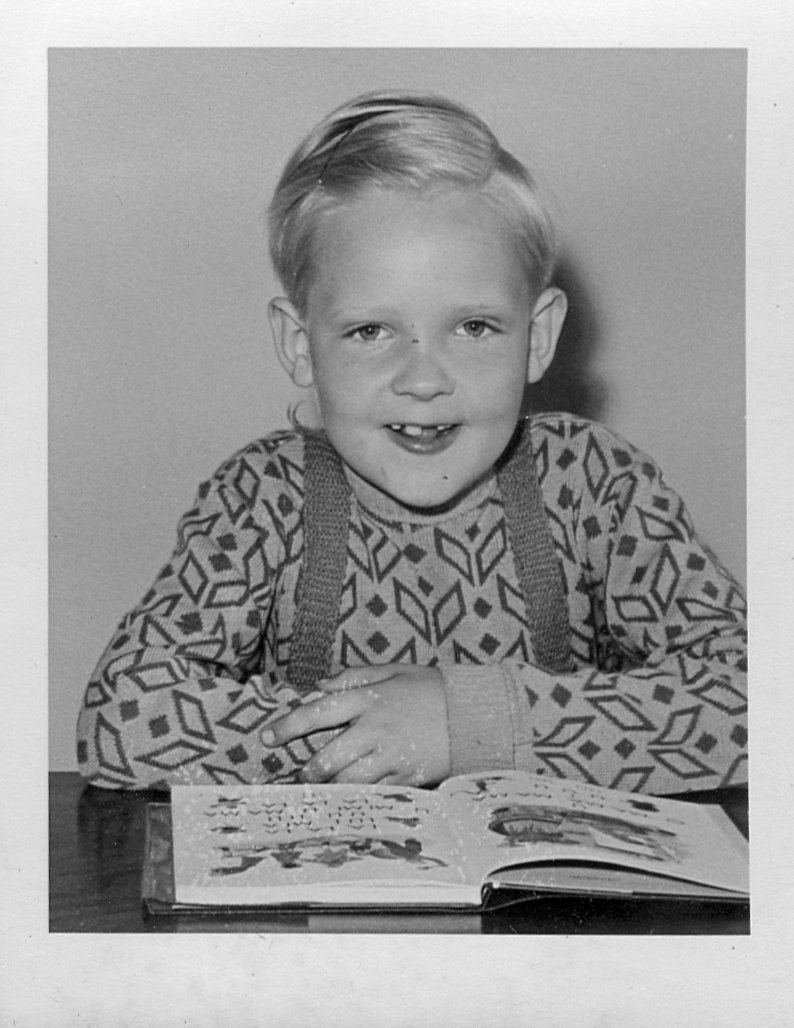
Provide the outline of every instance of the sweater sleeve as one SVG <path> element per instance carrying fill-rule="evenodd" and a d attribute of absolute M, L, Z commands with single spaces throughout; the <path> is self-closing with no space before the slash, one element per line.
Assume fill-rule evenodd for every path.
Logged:
<path fill-rule="evenodd" d="M 277 568 L 284 555 L 284 531 L 256 520 L 252 495 L 253 472 L 240 474 L 221 474 L 201 487 L 195 506 L 180 521 L 175 552 L 139 605 L 121 622 L 89 682 L 78 719 L 78 767 L 91 783 L 110 788 L 153 788 L 187 784 L 288 780 L 315 750 L 302 739 L 283 749 L 266 749 L 259 740 L 263 725 L 312 697 L 298 696 L 264 656 L 273 593 L 277 586 Z"/>
<path fill-rule="evenodd" d="M 442 667 L 447 692 L 453 773 L 507 767 L 583 780 L 599 785 L 661 794 L 713 788 L 746 781 L 746 609 L 741 588 L 697 538 L 682 500 L 664 482 L 655 463 L 638 454 L 629 467 L 619 468 L 592 493 L 564 482 L 560 490 L 577 512 L 563 546 L 557 532 L 561 561 L 578 564 L 580 576 L 566 575 L 569 592 L 578 594 L 571 606 L 587 613 L 571 619 L 577 670 L 562 675 L 525 662 L 507 661 L 495 666 Z"/>

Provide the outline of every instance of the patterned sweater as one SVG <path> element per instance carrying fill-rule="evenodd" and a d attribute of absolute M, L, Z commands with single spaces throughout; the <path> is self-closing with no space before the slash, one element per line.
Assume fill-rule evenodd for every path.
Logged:
<path fill-rule="evenodd" d="M 445 686 L 453 773 L 509 767 L 661 795 L 746 781 L 745 600 L 736 582 L 697 539 L 683 503 L 649 458 L 599 425 L 562 413 L 534 417 L 530 431 L 542 493 L 567 593 L 575 670 L 554 674 L 536 665 L 496 477 L 484 481 L 450 512 L 422 515 L 410 513 L 353 474 L 346 571 L 333 653 L 333 671 L 352 665 L 398 662 L 439 666 Z M 287 430 L 256 441 L 232 457 L 200 488 L 195 506 L 181 519 L 175 552 L 139 605 L 122 621 L 88 685 L 78 723 L 78 762 L 83 775 L 97 785 L 114 788 L 166 787 L 176 783 L 290 781 L 328 733 L 276 749 L 264 748 L 259 735 L 265 723 L 319 694 L 301 695 L 285 680 L 303 546 L 303 437 Z"/>

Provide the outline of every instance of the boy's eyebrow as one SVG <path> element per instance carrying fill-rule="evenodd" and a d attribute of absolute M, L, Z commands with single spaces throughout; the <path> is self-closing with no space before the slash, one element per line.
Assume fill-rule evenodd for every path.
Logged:
<path fill-rule="evenodd" d="M 472 313 L 497 315 L 512 314 L 516 308 L 513 303 L 506 301 L 477 301 L 475 300 L 462 305 L 450 312 L 453 316 L 460 317 L 471 316 Z"/>
<path fill-rule="evenodd" d="M 485 315 L 496 317 L 513 315 L 517 309 L 517 305 L 507 300 L 492 300 L 468 301 L 446 311 L 438 312 L 443 316 L 455 319 Z M 363 307 L 349 306 L 334 308 L 328 314 L 329 319 L 343 321 L 379 320 L 386 318 L 402 318 L 406 316 L 398 307 L 374 303 Z"/>
<path fill-rule="evenodd" d="M 327 320 L 340 325 L 357 323 L 376 322 L 392 319 L 399 316 L 399 312 L 390 308 L 371 305 L 363 308 L 349 307 L 343 307 L 332 309 L 327 316 Z"/>

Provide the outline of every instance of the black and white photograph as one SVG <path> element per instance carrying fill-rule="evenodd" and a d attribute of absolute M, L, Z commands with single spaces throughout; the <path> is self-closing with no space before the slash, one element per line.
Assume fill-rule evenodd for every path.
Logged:
<path fill-rule="evenodd" d="M 50 52 L 50 321 L 52 764 L 102 790 L 154 790 L 186 785 L 379 782 L 434 787 L 453 774 L 515 769 L 659 795 L 731 789 L 747 783 L 743 329 L 745 56 L 741 51 L 329 50 L 147 50 Z M 115 817 L 109 797 L 80 799 L 85 819 Z"/>
<path fill-rule="evenodd" d="M 367 953 L 369 999 L 397 980 L 413 946 L 432 953 L 421 977 L 426 986 L 454 951 L 479 962 L 478 980 L 510 982 L 493 1007 L 494 1024 L 508 1022 L 516 965 L 502 966 L 508 936 L 531 963 L 541 943 L 558 972 L 565 952 L 582 954 L 581 979 L 600 978 L 597 947 L 614 966 L 647 942 L 673 963 L 686 945 L 722 974 L 721 956 L 754 945 L 767 904 L 750 817 L 762 760 L 751 721 L 759 688 L 748 688 L 748 526 L 757 494 L 751 491 L 748 199 L 753 53 L 742 45 L 274 45 L 47 45 L 46 50 L 46 681 L 46 905 L 40 909 L 51 945 L 130 947 L 146 965 L 176 945 L 233 962 L 263 940 L 294 990 L 307 955 Z M 629 1025 L 634 1000 L 603 996 L 577 1024 Z M 275 1006 L 281 1023 L 317 1024 L 321 1003 L 284 992 Z M 62 1023 L 105 1024 L 118 1006 L 96 996 Z M 449 837 L 435 835 L 457 790 L 469 806 Z M 376 1024 L 438 1024 L 444 1005 L 405 1015 Z M 535 1012 L 550 1025 L 575 1023 L 546 997 Z M 240 1025 L 269 1008 L 245 999 Z M 201 956 L 174 971 L 195 983 Z M 188 815 L 197 797 L 206 805 L 199 830 Z M 674 1001 L 682 1019 L 696 976 Z M 563 838 L 558 825 L 564 824 L 597 826 Z M 161 1008 L 149 1024 L 183 1023 Z M 140 996 L 127 1012 L 142 1024 Z M 503 775 L 515 792 L 493 792 Z"/>

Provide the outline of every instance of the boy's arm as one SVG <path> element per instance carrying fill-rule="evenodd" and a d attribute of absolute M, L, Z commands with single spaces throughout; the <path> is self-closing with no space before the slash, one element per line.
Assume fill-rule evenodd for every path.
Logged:
<path fill-rule="evenodd" d="M 302 741 L 287 749 L 270 751 L 262 747 L 259 734 L 265 724 L 305 700 L 273 673 L 262 672 L 263 630 L 275 586 L 276 570 L 284 555 L 284 533 L 255 521 L 252 503 L 228 476 L 203 485 L 195 507 L 180 521 L 176 551 L 140 604 L 120 625 L 100 661 L 86 691 L 78 721 L 78 762 L 81 773 L 94 784 L 112 788 L 149 788 L 181 783 L 252 782 L 286 778 L 315 751 Z"/>
<path fill-rule="evenodd" d="M 665 485 L 655 464 L 639 454 L 630 467 L 614 473 L 594 497 L 581 492 L 572 530 L 578 563 L 586 570 L 573 587 L 588 592 L 588 602 L 571 602 L 580 611 L 572 624 L 575 649 L 589 648 L 588 664 L 569 674 L 552 673 L 527 663 L 508 661 L 493 667 L 444 665 L 453 774 L 502 766 L 587 780 L 602 785 L 661 794 L 716 787 L 746 781 L 746 636 L 745 601 L 739 586 L 696 537 L 682 500 Z"/>

